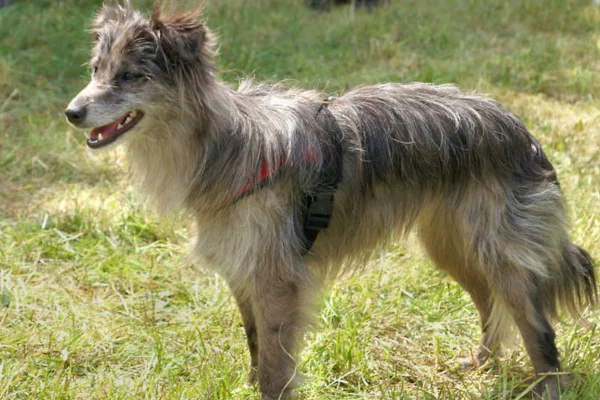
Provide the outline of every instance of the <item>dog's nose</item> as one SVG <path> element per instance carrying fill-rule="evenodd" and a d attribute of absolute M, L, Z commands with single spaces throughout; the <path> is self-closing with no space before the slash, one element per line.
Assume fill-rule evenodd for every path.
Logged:
<path fill-rule="evenodd" d="M 85 119 L 86 113 L 86 107 L 70 107 L 65 110 L 65 114 L 70 122 L 74 124 L 80 123 L 81 122 Z"/>

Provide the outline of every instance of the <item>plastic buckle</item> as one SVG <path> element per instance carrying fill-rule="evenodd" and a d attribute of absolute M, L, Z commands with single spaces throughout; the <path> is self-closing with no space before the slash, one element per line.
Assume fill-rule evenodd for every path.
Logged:
<path fill-rule="evenodd" d="M 334 194 L 335 190 L 330 188 L 323 188 L 310 198 L 310 202 L 307 208 L 305 220 L 305 228 L 310 229 L 322 230 L 327 228 L 330 222 L 333 213 L 334 205 Z"/>

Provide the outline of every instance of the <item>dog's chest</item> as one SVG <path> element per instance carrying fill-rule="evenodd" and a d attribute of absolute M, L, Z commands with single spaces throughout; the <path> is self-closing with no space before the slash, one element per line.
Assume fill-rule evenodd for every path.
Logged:
<path fill-rule="evenodd" d="M 233 206 L 212 215 L 197 215 L 197 233 L 193 250 L 192 257 L 202 267 L 209 267 L 226 276 L 247 275 L 251 274 L 257 266 L 266 259 L 273 259 L 268 255 L 274 252 L 286 251 L 294 239 L 294 226 L 293 213 L 279 190 L 263 190 L 240 201 Z"/>

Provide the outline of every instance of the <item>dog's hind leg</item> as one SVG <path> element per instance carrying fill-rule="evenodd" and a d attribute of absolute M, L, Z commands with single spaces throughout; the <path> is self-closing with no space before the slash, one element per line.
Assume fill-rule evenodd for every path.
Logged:
<path fill-rule="evenodd" d="M 555 342 L 555 334 L 546 314 L 545 305 L 546 301 L 540 288 L 527 272 L 520 267 L 508 265 L 501 275 L 497 277 L 496 287 L 500 292 L 512 316 L 523 339 L 525 347 L 530 358 L 537 375 L 552 374 L 560 371 L 560 364 L 558 358 L 558 352 Z M 538 389 L 542 390 L 549 399 L 554 400 L 559 398 L 559 378 L 555 375 L 550 375 L 543 381 Z"/>
<path fill-rule="evenodd" d="M 478 311 L 480 318 L 482 332 L 478 348 L 474 356 L 461 360 L 465 367 L 481 366 L 493 355 L 500 354 L 500 346 L 506 332 L 505 328 L 510 323 L 501 318 L 510 316 L 503 315 L 493 308 L 498 306 L 488 280 L 473 257 L 466 255 L 466 248 L 460 232 L 449 232 L 457 228 L 440 227 L 439 222 L 439 215 L 432 218 L 422 219 L 419 229 L 419 236 L 429 256 L 439 268 L 445 271 L 468 292 Z M 452 222 L 450 226 L 457 227 Z"/>
<path fill-rule="evenodd" d="M 504 196 L 496 196 L 497 204 L 489 201 L 477 208 L 471 207 L 471 220 L 480 222 L 475 228 L 477 241 L 473 247 L 479 249 L 479 255 L 487 269 L 492 289 L 501 298 L 501 302 L 512 316 L 521 335 L 537 376 L 550 375 L 537 387 L 551 400 L 558 400 L 560 384 L 568 382 L 567 378 L 560 379 L 556 374 L 560 369 L 554 331 L 548 319 L 557 313 L 557 302 L 561 308 L 577 303 L 583 287 L 590 286 L 594 276 L 585 275 L 589 271 L 581 265 L 585 254 L 577 251 L 575 256 L 568 257 L 571 253 L 568 249 L 577 249 L 570 242 L 565 227 L 565 217 L 560 192 L 554 184 L 550 182 L 538 186 L 521 184 L 504 191 Z M 483 225 L 480 221 L 493 221 Z"/>

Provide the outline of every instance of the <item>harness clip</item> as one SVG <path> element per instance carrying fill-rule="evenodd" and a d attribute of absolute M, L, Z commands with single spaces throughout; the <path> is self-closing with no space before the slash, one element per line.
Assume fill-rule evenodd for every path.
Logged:
<path fill-rule="evenodd" d="M 306 229 L 322 230 L 328 227 L 333 213 L 334 205 L 334 197 L 335 189 L 327 187 L 322 187 L 313 195 L 307 199 L 308 204 L 306 209 L 304 225 Z"/>

